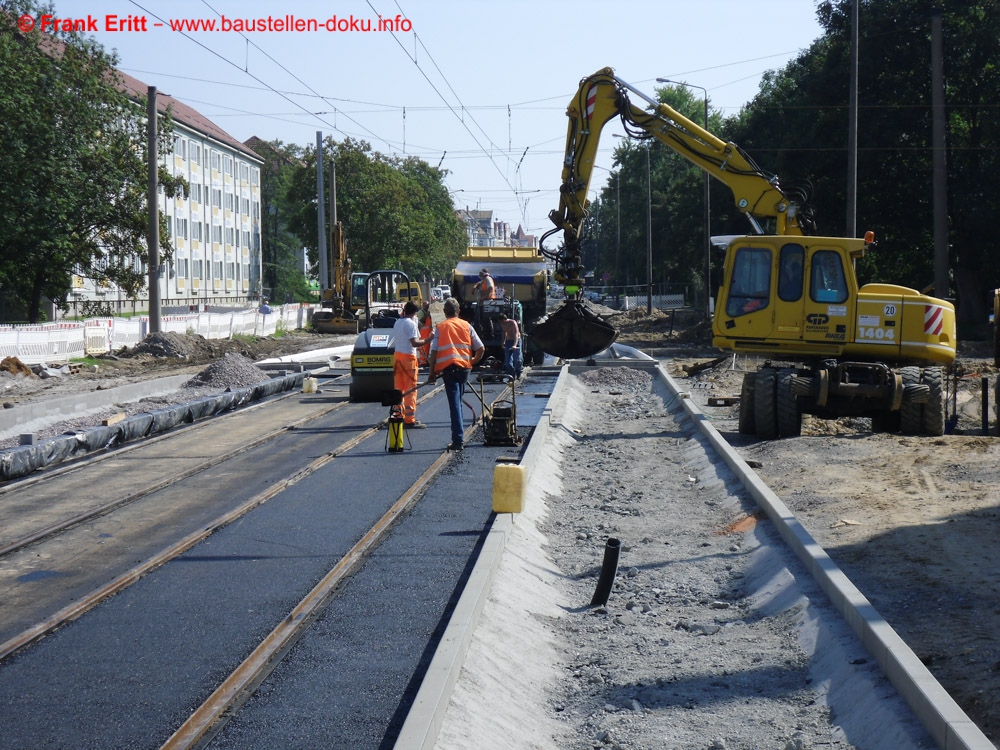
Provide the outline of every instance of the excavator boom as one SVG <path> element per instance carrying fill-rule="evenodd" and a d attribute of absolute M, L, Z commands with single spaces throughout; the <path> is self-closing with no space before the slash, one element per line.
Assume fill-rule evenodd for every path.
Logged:
<path fill-rule="evenodd" d="M 773 220 L 776 235 L 803 235 L 806 223 L 803 212 L 781 189 L 776 177 L 765 173 L 735 144 L 725 142 L 666 104 L 655 101 L 616 76 L 611 68 L 605 68 L 583 79 L 567 110 L 568 126 L 559 207 L 548 215 L 555 226 L 541 238 L 542 252 L 556 263 L 555 279 L 566 286 L 568 302 L 559 310 L 549 315 L 541 330 L 536 329 L 536 342 L 548 352 L 569 358 L 590 356 L 611 344 L 617 335 L 612 326 L 582 300 L 584 269 L 580 249 L 580 234 L 588 212 L 588 194 L 601 132 L 612 118 L 619 116 L 627 132 L 642 138 L 655 138 L 729 187 L 733 193 L 737 208 L 749 217 L 755 234 L 764 234 L 758 220 Z M 548 236 L 563 231 L 563 247 L 557 251 L 545 251 L 544 243 Z M 650 108 L 637 107 L 629 98 L 633 94 L 643 100 Z"/>

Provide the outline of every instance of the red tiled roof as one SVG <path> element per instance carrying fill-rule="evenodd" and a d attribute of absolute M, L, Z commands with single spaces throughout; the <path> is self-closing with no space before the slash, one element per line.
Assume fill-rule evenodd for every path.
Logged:
<path fill-rule="evenodd" d="M 164 114 L 170 106 L 172 116 L 175 121 L 229 146 L 258 161 L 264 161 L 258 154 L 229 134 L 196 110 L 171 96 L 157 91 L 157 111 Z M 148 94 L 148 85 L 140 80 L 120 71 L 116 71 L 120 81 L 120 88 L 131 97 L 141 102 L 145 101 Z"/>

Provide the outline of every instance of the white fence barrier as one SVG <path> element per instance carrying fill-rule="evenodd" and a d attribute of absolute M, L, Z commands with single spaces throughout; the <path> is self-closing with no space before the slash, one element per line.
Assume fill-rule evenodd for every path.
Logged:
<path fill-rule="evenodd" d="M 652 300 L 652 306 L 660 310 L 678 309 L 684 307 L 684 294 L 671 294 L 669 295 L 653 295 Z M 623 304 L 622 309 L 627 311 L 636 308 L 646 307 L 648 302 L 648 297 L 644 295 L 628 296 L 622 298 Z"/>
<path fill-rule="evenodd" d="M 135 346 L 147 335 L 149 324 L 147 316 L 133 318 L 94 318 L 81 322 L 67 322 L 38 325 L 0 326 L 0 358 L 16 357 L 27 365 L 52 362 L 63 362 L 88 355 L 104 354 L 121 348 Z M 263 337 L 275 334 L 280 326 L 286 330 L 305 328 L 310 323 L 314 305 L 291 304 L 275 307 L 267 314 L 252 310 L 223 313 L 198 313 L 164 316 L 161 321 L 161 331 L 182 334 L 195 333 L 209 339 L 230 339 L 234 334 Z"/>

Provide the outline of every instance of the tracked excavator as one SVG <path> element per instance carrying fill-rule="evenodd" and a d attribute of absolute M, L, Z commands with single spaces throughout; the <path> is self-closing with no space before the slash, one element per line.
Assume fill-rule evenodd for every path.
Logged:
<path fill-rule="evenodd" d="M 545 351 L 566 358 L 589 357 L 610 345 L 618 333 L 582 300 L 583 278 L 579 235 L 587 212 L 587 197 L 600 132 L 616 116 L 631 136 L 656 139 L 731 188 L 737 208 L 749 219 L 753 234 L 726 239 L 722 281 L 713 318 L 713 345 L 730 351 L 767 357 L 762 366 L 744 376 L 740 401 L 739 431 L 766 439 L 799 435 L 804 412 L 831 419 L 846 416 L 870 417 L 874 430 L 941 436 L 945 427 L 944 370 L 954 359 L 957 346 L 954 305 L 906 287 L 877 283 L 859 287 L 853 264 L 875 245 L 872 232 L 861 238 L 816 237 L 811 212 L 799 196 L 783 191 L 777 176 L 765 173 L 735 143 L 725 142 L 670 107 L 642 93 L 605 68 L 583 79 L 567 111 L 569 122 L 559 208 L 549 214 L 556 227 L 543 235 L 542 244 L 553 232 L 563 231 L 563 248 L 544 252 L 556 262 L 555 277 L 573 297 L 535 330 L 535 340 Z M 642 107 L 631 103 L 632 95 L 643 101 Z"/>
<path fill-rule="evenodd" d="M 312 326 L 317 332 L 334 334 L 359 333 L 357 314 L 351 304 L 352 294 L 352 280 L 351 265 L 347 250 L 342 222 L 334 222 L 331 234 L 331 251 L 328 267 L 331 278 L 321 279 L 321 308 L 312 315 Z"/>

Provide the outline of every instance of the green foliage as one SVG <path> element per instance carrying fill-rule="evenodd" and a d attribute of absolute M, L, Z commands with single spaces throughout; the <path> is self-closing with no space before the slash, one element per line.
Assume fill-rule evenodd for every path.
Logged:
<path fill-rule="evenodd" d="M 324 145 L 325 175 L 329 175 L 330 159 L 336 161 L 337 217 L 343 224 L 352 266 L 356 272 L 398 267 L 417 279 L 447 276 L 465 248 L 465 233 L 454 214 L 451 201 L 442 181 L 446 173 L 414 158 L 389 158 L 373 150 L 367 142 L 348 139 L 339 144 L 328 137 Z M 288 226 L 309 250 L 311 261 L 317 261 L 316 150 L 307 148 L 290 180 L 287 195 L 292 216 Z"/>
<path fill-rule="evenodd" d="M 146 214 L 146 183 L 144 110 L 113 85 L 115 57 L 77 32 L 21 33 L 14 22 L 0 24 L 0 226 L 0 285 L 24 304 L 30 320 L 37 321 L 43 295 L 64 306 L 73 273 L 116 284 L 133 297 L 146 281 L 141 267 L 134 262 L 137 256 L 145 256 Z M 54 10 L 33 0 L 0 0 L 0 12 L 9 19 L 25 15 L 36 17 Z M 160 146 L 167 149 L 171 141 L 169 118 L 160 129 Z M 167 194 L 185 187 L 160 171 Z M 171 249 L 162 217 L 164 260 L 169 259 Z"/>
<path fill-rule="evenodd" d="M 857 266 L 860 280 L 898 283 L 918 289 L 928 288 L 934 279 L 931 53 L 931 4 L 918 0 L 862 0 L 859 12 L 859 81 L 857 234 L 874 229 L 880 246 Z M 935 290 L 936 296 L 957 297 L 960 321 L 985 320 L 988 290 L 1000 285 L 1000 270 L 993 258 L 991 234 L 1000 203 L 994 180 L 1000 156 L 1000 107 L 1000 7 L 995 1 L 952 2 L 941 3 L 944 53 L 949 240 L 953 273 L 951 289 Z M 848 129 L 850 1 L 822 2 L 817 11 L 826 33 L 792 63 L 766 77 L 756 98 L 736 117 L 727 122 L 725 137 L 742 145 L 761 164 L 781 175 L 783 187 L 809 179 L 821 234 L 837 235 L 845 233 Z"/>

